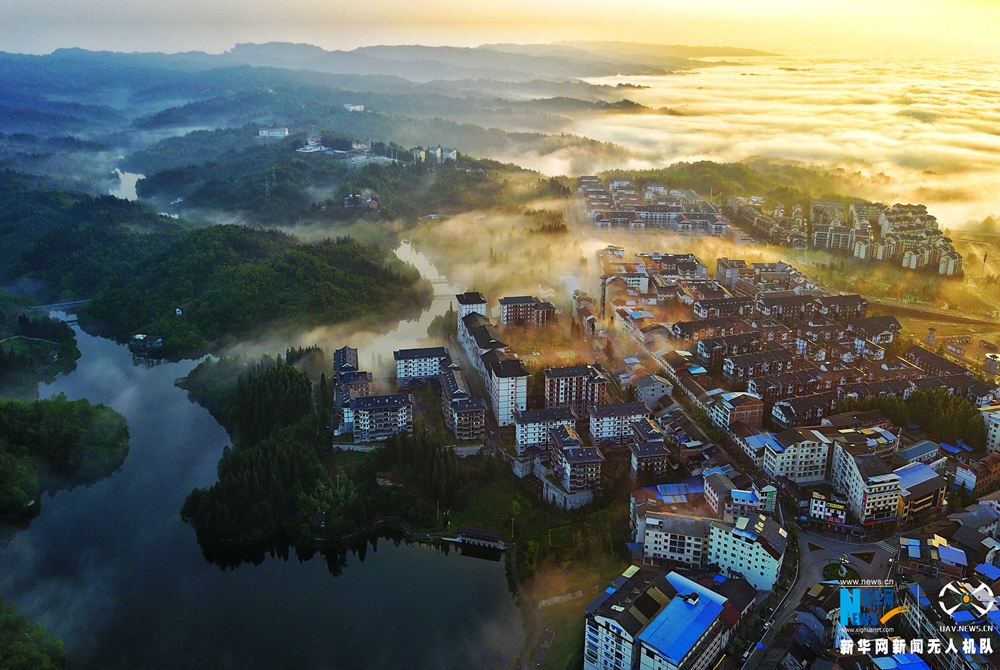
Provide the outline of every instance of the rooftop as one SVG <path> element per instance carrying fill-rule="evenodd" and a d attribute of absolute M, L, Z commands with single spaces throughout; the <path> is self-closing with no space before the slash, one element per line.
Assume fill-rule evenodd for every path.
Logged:
<path fill-rule="evenodd" d="M 593 406 L 589 408 L 589 413 L 591 417 L 596 418 L 623 417 L 637 415 L 648 415 L 650 412 L 649 408 L 642 402 L 634 402 L 630 403 L 620 403 L 600 405 Z"/>
<path fill-rule="evenodd" d="M 538 423 L 556 421 L 571 421 L 575 419 L 576 415 L 573 409 L 568 407 L 555 407 L 551 408 L 518 411 L 514 412 L 515 423 L 523 425 L 533 423 Z"/>
<path fill-rule="evenodd" d="M 665 578 L 676 591 L 676 595 L 637 637 L 640 641 L 656 650 L 662 656 L 678 666 L 721 614 L 726 598 L 672 571 Z"/>
<path fill-rule="evenodd" d="M 449 357 L 448 351 L 443 347 L 434 347 L 430 348 L 425 348 L 405 349 L 394 351 L 394 360 L 410 360 L 432 358 L 442 358 Z"/>

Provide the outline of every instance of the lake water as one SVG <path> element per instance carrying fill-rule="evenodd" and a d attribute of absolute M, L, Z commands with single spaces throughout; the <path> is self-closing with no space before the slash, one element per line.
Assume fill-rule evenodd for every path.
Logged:
<path fill-rule="evenodd" d="M 288 561 L 277 558 L 225 572 L 204 560 L 192 529 L 180 521 L 179 510 L 191 489 L 213 483 L 217 461 L 229 439 L 222 428 L 173 383 L 196 365 L 192 360 L 147 367 L 135 366 L 126 347 L 76 331 L 82 357 L 73 373 L 39 389 L 44 398 L 58 393 L 108 404 L 127 416 L 131 433 L 130 453 L 121 471 L 96 485 L 44 498 L 41 515 L 0 550 L 0 595 L 66 642 L 71 668 L 416 668 L 509 668 L 523 641 L 522 620 L 507 586 L 503 564 L 383 541 L 361 561 L 352 555 L 341 576 L 332 577 L 322 556 L 300 563 L 293 554 Z M 421 317 L 370 343 L 366 352 L 381 351 L 427 327 Z M 447 301 L 440 299 L 428 313 L 447 310 Z"/>

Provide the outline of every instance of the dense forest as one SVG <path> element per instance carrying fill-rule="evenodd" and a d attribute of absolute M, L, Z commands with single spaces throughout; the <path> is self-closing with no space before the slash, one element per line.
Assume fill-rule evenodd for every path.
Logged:
<path fill-rule="evenodd" d="M 103 405 L 93 405 L 86 400 L 70 401 L 63 394 L 54 398 L 32 402 L 0 401 L 0 520 L 21 520 L 38 514 L 41 493 L 95 483 L 116 471 L 123 463 L 128 452 L 129 429 L 123 416 Z"/>
<path fill-rule="evenodd" d="M 183 212 L 194 208 L 241 213 L 254 222 L 265 224 L 299 223 L 311 220 L 340 220 L 363 218 L 412 221 L 431 213 L 456 213 L 473 209 L 519 204 L 540 196 L 569 196 L 570 190 L 558 180 L 545 180 L 517 166 L 460 155 L 457 161 L 414 163 L 409 148 L 392 143 L 370 142 L 373 155 L 399 157 L 398 164 L 372 164 L 357 168 L 348 164 L 346 158 L 325 154 L 302 154 L 294 151 L 305 142 L 303 134 L 233 149 L 235 131 L 247 137 L 254 135 L 256 126 L 233 130 L 200 131 L 161 142 L 143 153 L 149 160 L 160 161 L 179 153 L 175 161 L 187 156 L 207 158 L 203 163 L 191 161 L 151 173 L 137 184 L 138 195 L 167 203 L 183 197 Z M 353 139 L 333 130 L 320 130 L 325 146 L 351 148 Z M 345 197 L 368 193 L 378 202 L 378 209 L 343 207 Z M 510 181 L 516 177 L 538 180 L 532 190 L 518 191 Z M 216 144 L 218 150 L 209 154 L 203 147 Z"/>
<path fill-rule="evenodd" d="M 984 424 L 976 406 L 965 398 L 951 394 L 941 388 L 930 391 L 915 390 L 906 400 L 892 396 L 881 395 L 861 400 L 850 398 L 839 403 L 834 412 L 880 410 L 895 426 L 906 426 L 912 423 L 918 424 L 928 438 L 937 442 L 955 443 L 961 439 L 979 455 L 985 455 L 986 433 Z"/>
<path fill-rule="evenodd" d="M 62 643 L 54 638 L 41 627 L 32 625 L 12 608 L 0 601 L 0 657 L 0 670 L 56 670 L 66 667 L 66 655 Z"/>
<path fill-rule="evenodd" d="M 0 207 L 0 242 L 16 252 L 0 258 L 0 278 L 7 280 L 40 280 L 55 298 L 92 298 L 79 312 L 81 323 L 95 327 L 107 326 L 120 339 L 142 331 L 165 338 L 165 353 L 187 352 L 230 335 L 240 335 L 282 319 L 315 324 L 400 314 L 424 306 L 431 290 L 415 269 L 398 260 L 392 252 L 344 238 L 304 244 L 288 234 L 229 225 L 191 230 L 138 204 L 108 196 L 96 197 L 21 187 L 30 182 L 25 176 L 0 173 Z"/>
<path fill-rule="evenodd" d="M 267 553 L 286 557 L 292 548 L 303 560 L 318 551 L 324 554 L 332 572 L 337 575 L 346 565 L 346 553 L 355 551 L 362 559 L 369 544 L 375 545 L 377 536 L 394 536 L 393 525 L 373 525 L 380 520 L 401 519 L 419 531 L 443 530 L 466 524 L 508 532 L 513 517 L 518 551 L 518 574 L 526 579 L 543 559 L 568 560 L 597 549 L 618 553 L 624 548 L 628 529 L 626 501 L 632 485 L 625 471 L 593 508 L 567 514 L 539 501 L 529 485 L 515 477 L 501 461 L 487 454 L 460 459 L 435 436 L 418 429 L 414 435 L 397 434 L 386 441 L 383 448 L 365 454 L 336 451 L 324 419 L 315 413 L 325 411 L 323 383 L 310 383 L 308 374 L 296 368 L 323 360 L 315 348 L 287 351 L 287 358 L 267 358 L 255 364 L 233 358 L 202 362 L 179 384 L 188 390 L 192 399 L 209 408 L 233 437 L 233 446 L 226 448 L 218 466 L 219 480 L 209 488 L 194 490 L 183 505 L 182 518 L 193 526 L 206 558 L 225 568 L 263 561 Z M 580 542 L 554 545 L 552 532 L 578 534 Z"/>

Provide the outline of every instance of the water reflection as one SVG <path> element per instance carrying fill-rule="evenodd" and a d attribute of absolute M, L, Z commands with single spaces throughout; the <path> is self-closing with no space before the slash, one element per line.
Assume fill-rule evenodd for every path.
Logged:
<path fill-rule="evenodd" d="M 0 595 L 65 641 L 72 668 L 176 668 L 209 667 L 248 668 L 509 668 L 523 640 L 520 615 L 508 590 L 502 564 L 465 557 L 456 552 L 371 538 L 319 555 L 298 555 L 289 547 L 277 546 L 233 561 L 225 571 L 205 560 L 191 528 L 182 523 L 178 514 L 187 493 L 216 481 L 216 464 L 229 437 L 202 407 L 192 403 L 174 381 L 188 373 L 198 361 L 167 361 L 152 367 L 134 365 L 127 347 L 76 330 L 82 356 L 75 372 L 39 388 L 41 398 L 64 392 L 70 397 L 105 403 L 127 416 L 132 436 L 129 455 L 121 471 L 96 484 L 44 499 L 42 514 L 0 549 Z"/>

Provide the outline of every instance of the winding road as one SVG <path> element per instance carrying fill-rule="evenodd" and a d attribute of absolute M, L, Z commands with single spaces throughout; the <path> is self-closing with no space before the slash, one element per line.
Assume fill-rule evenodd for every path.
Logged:
<path fill-rule="evenodd" d="M 796 524 L 801 559 L 799 564 L 797 576 L 789 592 L 771 617 L 772 625 L 760 640 L 766 650 L 756 649 L 741 667 L 745 670 L 754 670 L 764 658 L 778 630 L 793 618 L 795 611 L 806 592 L 818 583 L 824 581 L 823 568 L 832 563 L 839 563 L 842 555 L 849 555 L 849 567 L 857 571 L 862 579 L 886 578 L 890 569 L 890 560 L 895 557 L 899 540 L 894 536 L 878 542 L 861 543 L 835 539 L 804 529 Z M 851 554 L 874 553 L 874 558 L 870 564 Z M 822 548 L 810 550 L 809 544 Z"/>

